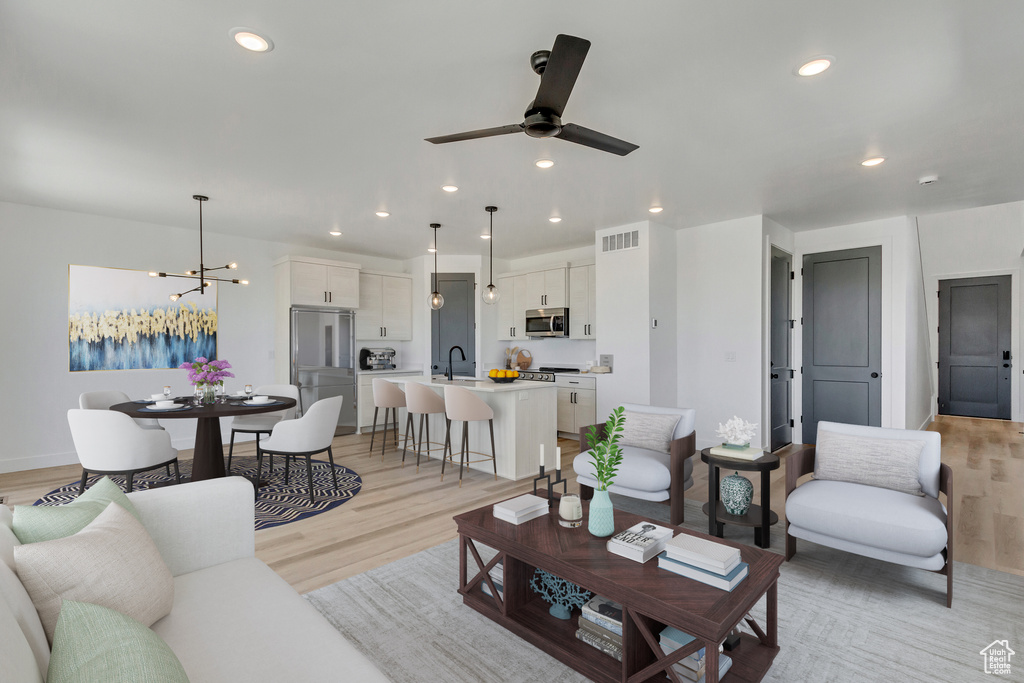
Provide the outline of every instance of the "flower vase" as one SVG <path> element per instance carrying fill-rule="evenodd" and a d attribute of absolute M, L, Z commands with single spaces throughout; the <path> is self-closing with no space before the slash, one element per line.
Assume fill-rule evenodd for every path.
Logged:
<path fill-rule="evenodd" d="M 202 393 L 201 402 L 205 405 L 212 405 L 216 403 L 217 395 L 216 391 L 217 387 L 213 384 L 205 384 L 202 388 Z"/>
<path fill-rule="evenodd" d="M 753 484 L 746 478 L 736 473 L 723 478 L 720 485 L 720 494 L 723 505 L 729 514 L 741 516 L 747 513 L 751 504 L 753 495 Z"/>
<path fill-rule="evenodd" d="M 593 536 L 606 537 L 614 534 L 614 509 L 607 490 L 595 490 L 589 508 L 588 530 Z"/>

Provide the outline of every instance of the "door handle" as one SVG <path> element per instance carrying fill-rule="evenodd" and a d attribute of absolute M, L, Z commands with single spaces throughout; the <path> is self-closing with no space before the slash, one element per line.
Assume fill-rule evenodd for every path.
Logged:
<path fill-rule="evenodd" d="M 771 375 L 771 379 L 778 379 L 779 377 L 778 373 L 772 373 Z"/>
<path fill-rule="evenodd" d="M 1009 368 L 1011 364 L 1005 363 L 1003 365 L 1004 368 Z"/>
<path fill-rule="evenodd" d="M 871 378 L 878 378 L 881 376 L 880 373 L 876 372 L 872 372 L 871 374 Z"/>

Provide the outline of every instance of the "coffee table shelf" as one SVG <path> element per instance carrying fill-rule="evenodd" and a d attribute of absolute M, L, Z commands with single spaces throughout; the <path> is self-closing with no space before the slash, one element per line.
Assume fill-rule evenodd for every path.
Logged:
<path fill-rule="evenodd" d="M 593 538 L 583 529 L 567 529 L 558 525 L 556 513 L 516 526 L 494 519 L 489 506 L 456 516 L 460 537 L 460 591 L 465 604 L 591 679 L 600 682 L 639 683 L 638 673 L 651 669 L 646 681 L 670 681 L 659 668 L 663 655 L 658 646 L 652 648 L 641 632 L 646 629 L 655 636 L 667 624 L 694 635 L 698 642 L 691 645 L 691 652 L 701 645 L 708 648 L 708 670 L 717 672 L 717 646 L 732 629 L 741 623 L 760 598 L 767 594 L 767 621 L 764 630 L 755 625 L 758 635 L 743 634 L 740 646 L 729 653 L 734 665 L 721 680 L 727 683 L 757 683 L 769 669 L 777 653 L 777 577 L 783 557 L 754 548 L 715 540 L 741 549 L 743 560 L 750 565 L 749 575 L 733 592 L 721 591 L 659 568 L 655 560 L 642 564 L 606 552 L 604 539 Z M 624 654 L 622 663 L 575 637 L 580 617 L 576 609 L 568 621 L 549 615 L 549 605 L 529 587 L 530 578 L 538 567 L 623 605 Z M 477 544 L 496 549 L 503 562 L 504 599 L 500 603 L 480 589 L 487 564 L 480 559 Z M 616 511 L 616 531 L 644 520 L 638 516 Z M 709 683 L 718 677 L 707 675 Z M 681 530 L 702 537 L 707 535 Z"/>

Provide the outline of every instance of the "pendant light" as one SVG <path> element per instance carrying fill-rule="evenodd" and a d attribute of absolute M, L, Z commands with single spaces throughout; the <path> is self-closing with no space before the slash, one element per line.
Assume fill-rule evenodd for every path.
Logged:
<path fill-rule="evenodd" d="M 438 290 L 437 279 L 437 230 L 441 225 L 433 222 L 430 226 L 434 232 L 434 273 L 433 277 L 434 281 L 434 290 L 430 297 L 429 302 L 431 310 L 438 310 L 442 308 L 444 304 L 444 298 Z"/>
<path fill-rule="evenodd" d="M 199 231 L 200 243 L 199 266 L 198 270 L 190 270 L 183 274 L 178 274 L 153 271 L 148 272 L 150 277 L 171 277 L 198 280 L 199 284 L 192 289 L 182 292 L 170 295 L 170 301 L 176 301 L 186 294 L 197 291 L 201 294 L 205 294 L 205 288 L 210 287 L 213 281 L 220 282 L 229 282 L 234 284 L 249 285 L 249 280 L 216 277 L 207 275 L 211 271 L 225 269 L 237 270 L 237 262 L 232 262 L 226 265 L 214 268 L 206 268 L 204 263 L 203 246 L 203 233 L 202 204 L 209 199 L 206 195 L 193 195 L 193 199 L 199 202 Z"/>
<path fill-rule="evenodd" d="M 497 287 L 493 283 L 493 213 L 498 210 L 496 206 L 488 206 L 484 208 L 490 215 L 489 246 L 489 283 L 482 293 L 481 297 L 483 302 L 490 305 L 497 303 L 500 298 L 500 293 Z"/>

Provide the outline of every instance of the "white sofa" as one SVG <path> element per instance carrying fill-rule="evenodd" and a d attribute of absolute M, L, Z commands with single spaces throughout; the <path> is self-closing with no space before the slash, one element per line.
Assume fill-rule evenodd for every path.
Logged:
<path fill-rule="evenodd" d="M 384 675 L 286 582 L 255 556 L 253 485 L 242 477 L 230 477 L 137 492 L 128 495 L 174 577 L 174 603 L 170 614 L 153 624 L 152 629 L 170 646 L 193 683 L 240 681 L 388 681 Z M 11 530 L 11 509 L 0 505 L 0 677 L 5 683 L 44 682 L 50 653 L 43 629 L 30 599 L 14 571 L 13 547 L 19 543 Z"/>
<path fill-rule="evenodd" d="M 839 437 L 865 438 L 881 442 L 881 453 L 893 453 L 894 446 L 884 445 L 910 441 L 924 443 L 910 477 L 916 477 L 922 495 L 914 495 L 882 486 L 823 478 L 818 478 L 798 484 L 799 479 L 806 474 L 815 473 L 815 447 L 811 446 L 786 458 L 786 560 L 795 556 L 797 538 L 867 557 L 944 574 L 947 578 L 947 608 L 952 606 L 952 550 L 953 546 L 952 473 L 950 466 L 941 463 L 941 435 L 936 432 L 882 428 L 821 421 L 818 425 L 818 441 L 820 445 L 826 432 Z M 860 466 L 856 453 L 850 453 L 850 467 Z M 939 501 L 940 493 L 946 496 L 946 506 Z"/>

